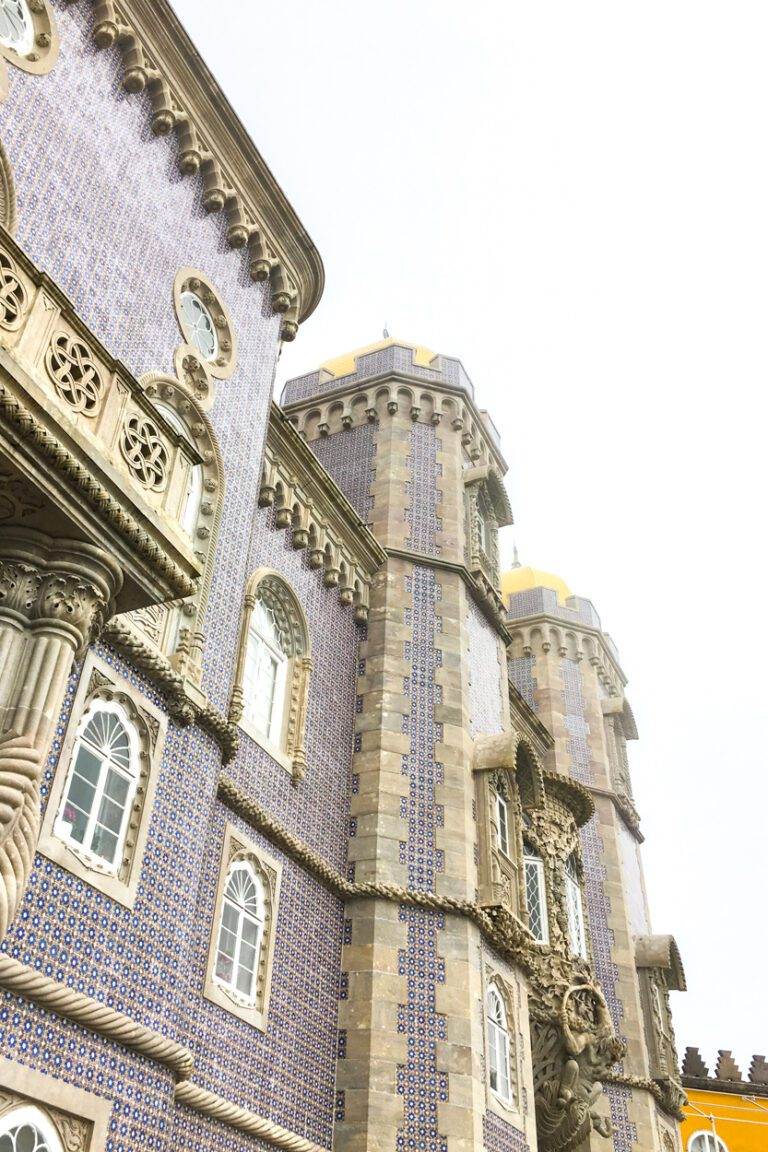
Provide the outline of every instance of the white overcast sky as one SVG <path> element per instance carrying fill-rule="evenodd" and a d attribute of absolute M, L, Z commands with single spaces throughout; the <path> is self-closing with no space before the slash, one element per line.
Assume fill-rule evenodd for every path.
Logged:
<path fill-rule="evenodd" d="M 592 599 L 621 654 L 641 737 L 631 751 L 654 931 L 675 933 L 687 971 L 689 993 L 673 995 L 679 1049 L 698 1044 L 711 1066 L 718 1048 L 731 1048 L 744 1071 L 751 1054 L 768 1050 L 765 828 L 768 805 L 766 746 L 765 471 L 768 279 L 768 9 L 764 3 L 648 0 L 645 4 L 442 0 L 292 0 L 284 4 L 231 0 L 215 8 L 202 0 L 176 0 L 176 8 L 320 249 L 328 276 L 324 298 L 280 363 L 279 382 L 379 337 L 385 321 L 393 335 L 460 358 L 501 431 L 516 525 L 504 533 L 508 560 L 515 533 L 522 561 L 563 574 L 575 592 Z"/>

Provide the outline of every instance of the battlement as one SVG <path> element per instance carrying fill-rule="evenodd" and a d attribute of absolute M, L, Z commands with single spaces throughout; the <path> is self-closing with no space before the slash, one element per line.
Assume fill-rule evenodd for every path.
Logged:
<path fill-rule="evenodd" d="M 752 1055 L 746 1081 L 730 1050 L 719 1050 L 713 1076 L 711 1074 L 697 1047 L 686 1047 L 682 1065 L 682 1082 L 685 1087 L 712 1091 L 735 1092 L 750 1095 L 768 1095 L 768 1064 L 764 1055 Z"/>
<path fill-rule="evenodd" d="M 475 400 L 474 387 L 460 360 L 434 353 L 426 348 L 391 339 L 379 343 L 339 357 L 322 365 L 319 369 L 286 382 L 282 392 L 281 403 L 286 406 L 317 398 L 329 393 L 376 379 L 397 375 L 415 382 L 429 382 L 464 392 L 470 399 Z M 493 440 L 499 444 L 499 434 L 489 417 L 485 419 L 487 430 Z"/>

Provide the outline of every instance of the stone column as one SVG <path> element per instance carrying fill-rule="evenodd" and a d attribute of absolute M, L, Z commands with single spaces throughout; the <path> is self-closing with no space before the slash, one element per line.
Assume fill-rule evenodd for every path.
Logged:
<path fill-rule="evenodd" d="M 4 937 L 17 910 L 29 877 L 40 826 L 39 785 L 54 726 L 63 702 L 67 680 L 74 661 L 97 636 L 111 613 L 111 606 L 123 580 L 120 568 L 105 551 L 81 541 L 49 537 L 36 530 L 4 526 L 0 543 L 0 940 Z"/>

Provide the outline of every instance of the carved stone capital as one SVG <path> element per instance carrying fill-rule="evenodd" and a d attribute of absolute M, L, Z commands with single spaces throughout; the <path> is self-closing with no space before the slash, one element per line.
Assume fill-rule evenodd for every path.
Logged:
<path fill-rule="evenodd" d="M 123 582 L 120 568 L 105 552 L 85 542 L 52 538 L 34 530 L 6 526 L 0 545 L 0 621 L 37 631 L 54 629 L 79 655 L 98 636 L 111 613 L 115 596 Z"/>

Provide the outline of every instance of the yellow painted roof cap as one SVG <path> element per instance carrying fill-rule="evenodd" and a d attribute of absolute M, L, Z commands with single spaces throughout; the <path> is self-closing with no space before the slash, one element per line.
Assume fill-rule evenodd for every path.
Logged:
<path fill-rule="evenodd" d="M 331 359 L 321 365 L 321 370 L 326 372 L 335 377 L 342 377 L 355 372 L 358 357 L 394 346 L 412 349 L 413 355 L 413 362 L 417 365 L 423 367 L 429 367 L 437 355 L 428 348 L 395 338 L 387 338 Z"/>
<path fill-rule="evenodd" d="M 509 570 L 502 575 L 501 582 L 502 597 L 505 601 L 513 594 L 542 587 L 555 591 L 558 597 L 558 602 L 563 606 L 572 594 L 568 586 L 561 577 L 529 566 L 518 566 Z"/>

